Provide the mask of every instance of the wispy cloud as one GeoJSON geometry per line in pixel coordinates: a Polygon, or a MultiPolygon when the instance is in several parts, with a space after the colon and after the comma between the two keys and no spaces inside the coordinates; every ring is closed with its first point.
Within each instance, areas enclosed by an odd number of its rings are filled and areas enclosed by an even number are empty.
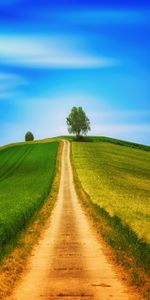
{"type": "Polygon", "coordinates": [[[97,125],[93,126],[91,134],[95,135],[106,136],[107,136],[124,140],[140,143],[147,144],[149,145],[150,143],[150,123],[145,123],[141,124],[135,123],[137,124],[121,124],[117,123],[119,124],[115,124],[105,125],[107,124],[101,125],[97,125]]]}
{"type": "Polygon", "coordinates": [[[105,125],[107,124],[101,125],[95,125],[93,128],[93,133],[95,134],[102,135],[104,134],[108,135],[112,135],[112,136],[117,133],[117,134],[120,133],[124,134],[125,133],[150,133],[150,123],[146,123],[148,124],[117,124],[105,125]]]}
{"type": "Polygon", "coordinates": [[[27,81],[20,76],[16,74],[10,73],[4,73],[0,72],[0,99],[2,100],[8,98],[13,98],[17,95],[18,91],[18,88],[22,86],[27,84],[27,81]]]}
{"type": "Polygon", "coordinates": [[[118,63],[115,59],[107,57],[95,56],[89,54],[82,51],[75,49],[71,47],[67,40],[61,37],[55,38],[53,37],[43,38],[31,36],[21,37],[23,36],[0,36],[0,56],[5,64],[9,64],[20,65],[31,67],[52,68],[101,68],[112,67],[118,63]]]}
{"type": "Polygon", "coordinates": [[[150,110],[135,110],[131,109],[133,110],[113,110],[111,111],[107,110],[96,111],[90,112],[91,117],[96,120],[105,120],[107,124],[108,122],[109,121],[115,121],[119,119],[123,120],[131,118],[130,119],[134,120],[133,121],[136,119],[150,117],[150,110]]]}
{"type": "MultiPolygon", "coordinates": [[[[91,135],[99,135],[110,136],[122,139],[138,142],[149,143],[150,125],[149,121],[143,121],[140,123],[133,118],[137,114],[139,118],[141,114],[143,116],[149,115],[149,111],[128,110],[124,111],[107,111],[109,112],[103,110],[101,113],[95,112],[92,104],[96,100],[87,96],[89,95],[77,95],[79,94],[69,95],[64,94],[57,97],[39,98],[34,98],[24,99],[20,102],[19,100],[15,101],[16,105],[18,104],[21,108],[20,114],[22,115],[21,124],[20,119],[14,123],[7,120],[6,124],[2,123],[5,134],[5,143],[16,141],[24,141],[24,136],[26,131],[31,130],[37,139],[60,135],[67,134],[66,118],[73,106],[82,106],[86,112],[91,121],[91,135]],[[127,122],[126,118],[130,113],[132,122],[127,122]],[[122,121],[118,120],[118,115],[121,115],[122,121]],[[99,118],[100,114],[104,116],[104,118],[99,118]]],[[[103,107],[103,102],[100,106],[103,107]]]]}
{"type": "Polygon", "coordinates": [[[11,73],[4,73],[0,72],[0,84],[1,88],[3,85],[3,87],[8,86],[10,87],[11,86],[13,87],[22,85],[27,84],[27,81],[24,79],[19,75],[11,73]]]}

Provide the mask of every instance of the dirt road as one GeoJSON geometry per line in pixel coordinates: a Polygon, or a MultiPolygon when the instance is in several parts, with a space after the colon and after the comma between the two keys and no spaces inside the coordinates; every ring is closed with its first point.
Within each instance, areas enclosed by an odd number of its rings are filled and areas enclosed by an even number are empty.
{"type": "Polygon", "coordinates": [[[22,279],[21,283],[15,292],[14,299],[21,300],[54,299],[73,299],[77,300],[81,299],[88,300],[97,299],[106,300],[110,299],[119,300],[127,300],[132,299],[125,290],[103,253],[101,246],[89,224],[87,219],[79,203],[74,186],[69,154],[70,146],[69,142],[64,142],[62,158],[62,166],[60,187],[58,196],[58,200],[52,214],[49,227],[46,231],[44,236],[34,251],[30,261],[28,271],[22,279]]]}

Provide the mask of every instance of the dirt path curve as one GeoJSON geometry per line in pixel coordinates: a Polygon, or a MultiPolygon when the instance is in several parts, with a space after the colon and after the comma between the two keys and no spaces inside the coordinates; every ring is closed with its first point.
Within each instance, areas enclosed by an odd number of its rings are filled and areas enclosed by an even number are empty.
{"type": "Polygon", "coordinates": [[[73,181],[72,170],[70,162],[70,145],[66,140],[64,143],[62,158],[62,166],[60,187],[58,196],[58,200],[52,214],[49,228],[47,229],[43,238],[34,251],[29,265],[29,269],[27,273],[22,279],[21,285],[17,289],[15,293],[14,299],[21,300],[58,299],[77,300],[81,299],[88,300],[97,299],[106,300],[110,299],[119,300],[132,300],[131,296],[129,297],[122,284],[118,279],[111,266],[108,262],[102,251],[101,246],[97,240],[79,203],[75,190],[73,181]]]}

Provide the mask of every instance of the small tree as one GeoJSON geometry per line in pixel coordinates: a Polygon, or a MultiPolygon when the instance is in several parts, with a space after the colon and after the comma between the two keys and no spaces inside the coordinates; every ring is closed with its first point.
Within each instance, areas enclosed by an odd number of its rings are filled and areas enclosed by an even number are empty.
{"type": "Polygon", "coordinates": [[[81,137],[81,135],[85,135],[90,129],[91,131],[90,125],[90,121],[86,115],[82,107],[73,107],[69,115],[66,119],[66,121],[68,128],[69,133],[77,134],[76,135],[79,140],[81,137]]]}
{"type": "Polygon", "coordinates": [[[25,141],[33,141],[34,140],[34,136],[32,132],[28,131],[25,135],[25,141]]]}

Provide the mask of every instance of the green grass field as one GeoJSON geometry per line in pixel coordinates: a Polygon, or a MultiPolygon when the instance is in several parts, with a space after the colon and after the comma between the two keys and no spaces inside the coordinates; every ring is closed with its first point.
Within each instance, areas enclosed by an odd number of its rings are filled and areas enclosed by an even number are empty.
{"type": "Polygon", "coordinates": [[[114,143],[100,140],[100,142],[73,142],[72,145],[73,161],[80,181],[85,191],[90,197],[93,202],[97,204],[112,216],[117,216],[123,224],[128,225],[137,236],[140,239],[146,242],[150,243],[150,230],[149,232],[150,224],[150,152],[133,148],[122,145],[121,146],[114,143]]]}
{"type": "Polygon", "coordinates": [[[26,226],[42,205],[50,190],[53,180],[55,172],[56,160],[58,148],[58,142],[50,142],[52,143],[34,144],[28,144],[18,145],[6,148],[0,150],[0,247],[1,253],[0,258],[4,255],[5,249],[8,244],[15,239],[17,234],[26,227],[26,226]]]}

